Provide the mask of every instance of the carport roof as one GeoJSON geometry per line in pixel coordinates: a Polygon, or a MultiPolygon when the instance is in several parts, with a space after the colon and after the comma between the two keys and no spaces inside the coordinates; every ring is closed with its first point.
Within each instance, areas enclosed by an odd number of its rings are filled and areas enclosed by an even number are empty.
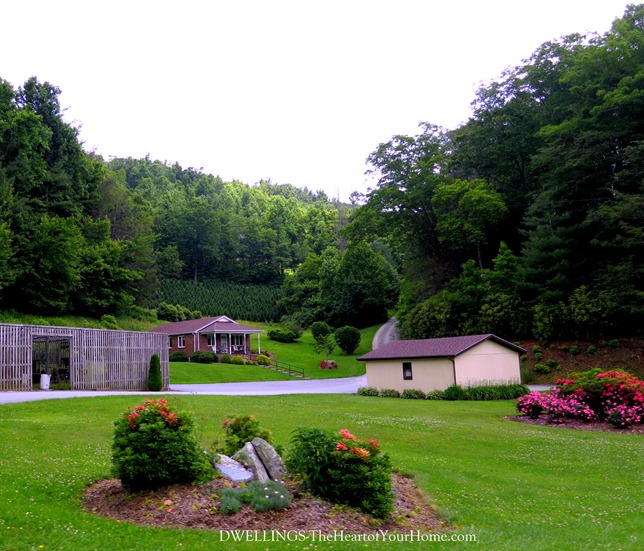
{"type": "Polygon", "coordinates": [[[417,340],[400,340],[392,341],[358,358],[359,361],[413,358],[449,357],[454,357],[487,340],[491,340],[518,353],[525,353],[524,349],[517,345],[491,334],[475,335],[417,340]]]}

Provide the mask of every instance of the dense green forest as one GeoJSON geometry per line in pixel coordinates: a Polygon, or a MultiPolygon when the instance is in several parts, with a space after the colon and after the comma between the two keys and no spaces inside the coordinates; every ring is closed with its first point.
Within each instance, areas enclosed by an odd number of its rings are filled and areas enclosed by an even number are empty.
{"type": "Polygon", "coordinates": [[[18,88],[0,79],[0,308],[43,314],[142,314],[162,302],[179,303],[204,315],[231,314],[213,309],[236,308],[234,317],[266,321],[280,318],[306,326],[317,320],[363,327],[382,321],[395,310],[405,337],[418,338],[491,331],[511,339],[598,338],[641,335],[644,328],[644,230],[644,5],[630,6],[605,35],[572,35],[542,44],[530,58],[478,89],[469,121],[453,131],[422,122],[416,136],[397,135],[377,147],[366,161],[378,184],[364,195],[353,193],[351,206],[332,201],[323,193],[265,181],[249,185],[150,159],[105,159],[83,150],[76,128],[64,122],[57,86],[32,78],[18,88]],[[213,300],[216,295],[232,297],[230,304],[213,300]]]}
{"type": "Polygon", "coordinates": [[[579,338],[642,334],[644,317],[643,263],[644,253],[644,5],[630,6],[605,35],[573,35],[542,44],[528,60],[480,88],[473,103],[473,115],[466,124],[450,132],[425,123],[416,136],[396,136],[376,149],[368,159],[379,184],[367,194],[347,231],[349,240],[380,236],[403,260],[403,281],[398,315],[406,337],[442,336],[463,333],[493,332],[513,338],[579,338]]]}

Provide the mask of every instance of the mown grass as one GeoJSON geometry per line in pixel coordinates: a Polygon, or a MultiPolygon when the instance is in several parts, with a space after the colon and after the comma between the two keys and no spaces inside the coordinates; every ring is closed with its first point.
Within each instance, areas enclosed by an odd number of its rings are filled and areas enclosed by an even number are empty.
{"type": "Polygon", "coordinates": [[[336,548],[341,549],[449,549],[472,548],[492,550],[540,549],[553,550],[606,549],[641,550],[644,531],[644,504],[641,497],[644,468],[644,438],[635,435],[598,433],[527,425],[503,419],[514,412],[514,402],[453,402],[382,399],[345,395],[302,395],[247,397],[174,395],[168,398],[180,408],[194,413],[200,439],[206,445],[223,436],[219,425],[226,416],[243,413],[256,415],[262,425],[272,430],[277,443],[287,445],[292,431],[299,425],[350,429],[356,436],[377,438],[397,469],[412,475],[458,534],[475,534],[479,543],[374,543],[250,542],[236,543],[223,541],[219,532],[149,528],[103,519],[79,508],[83,489],[93,481],[109,476],[112,423],[127,407],[139,403],[141,396],[125,396],[56,400],[0,406],[0,439],[4,444],[0,460],[0,546],[3,550],[46,549],[72,550],[89,549],[137,550],[288,549],[336,548]]]}
{"type": "MultiPolygon", "coordinates": [[[[357,350],[351,355],[346,355],[337,346],[329,358],[337,362],[338,368],[334,370],[320,369],[320,363],[324,358],[314,351],[314,340],[310,331],[305,331],[296,343],[281,343],[268,339],[265,332],[261,337],[261,351],[268,351],[280,362],[288,363],[304,369],[306,378],[330,378],[359,376],[365,374],[365,363],[356,361],[358,357],[370,351],[373,338],[380,325],[369,327],[361,330],[361,342],[357,350]]],[[[274,325],[254,323],[252,325],[268,331],[274,325]]],[[[256,340],[251,340],[253,349],[257,349],[256,340]]],[[[256,335],[251,338],[256,339],[256,335]]]]}
{"type": "Polygon", "coordinates": [[[283,380],[293,380],[293,377],[283,373],[257,365],[239,365],[216,363],[218,364],[202,364],[194,362],[170,362],[170,384],[205,384],[235,382],[249,382],[283,380]]]}

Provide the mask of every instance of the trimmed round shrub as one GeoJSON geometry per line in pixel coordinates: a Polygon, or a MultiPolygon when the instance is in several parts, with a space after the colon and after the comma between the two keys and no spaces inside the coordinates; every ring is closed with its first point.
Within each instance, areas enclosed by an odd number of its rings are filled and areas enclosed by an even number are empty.
{"type": "Polygon", "coordinates": [[[360,344],[361,336],[360,331],[356,328],[352,326],[343,326],[335,331],[334,336],[336,343],[343,352],[348,355],[353,354],[360,344]]]}
{"type": "Polygon", "coordinates": [[[398,390],[394,389],[383,389],[379,392],[381,397],[392,398],[400,398],[401,394],[398,390]]]}
{"type": "Polygon", "coordinates": [[[221,359],[221,363],[224,364],[230,364],[232,363],[232,359],[230,355],[228,354],[224,354],[221,359]]]}
{"type": "Polygon", "coordinates": [[[187,362],[188,358],[185,352],[183,351],[174,351],[176,352],[172,352],[169,356],[169,361],[172,362],[187,362]]]}
{"type": "Polygon", "coordinates": [[[401,396],[404,399],[413,399],[424,400],[426,397],[425,393],[421,390],[417,389],[404,389],[401,396]]]}
{"type": "Polygon", "coordinates": [[[360,387],[357,392],[358,395],[365,396],[379,396],[379,390],[375,388],[371,387],[360,387]]]}
{"type": "Polygon", "coordinates": [[[216,362],[216,354],[210,351],[194,351],[189,358],[191,362],[207,364],[216,362]]]}
{"type": "Polygon", "coordinates": [[[245,363],[245,359],[241,356],[235,356],[231,358],[231,363],[235,365],[244,365],[245,363]]]}
{"type": "Polygon", "coordinates": [[[148,390],[155,392],[161,391],[163,387],[163,381],[161,371],[160,359],[158,354],[153,354],[151,358],[150,363],[148,377],[148,390]]]}
{"type": "Polygon", "coordinates": [[[379,443],[372,439],[366,441],[360,440],[343,428],[338,434],[323,429],[299,427],[291,438],[290,453],[285,462],[290,472],[299,476],[305,489],[314,494],[339,504],[344,504],[356,507],[377,518],[386,518],[392,511],[395,496],[391,489],[391,464],[387,455],[381,452],[379,443]]]}
{"type": "Polygon", "coordinates": [[[312,324],[310,328],[312,335],[316,341],[327,336],[331,335],[333,331],[331,327],[325,322],[321,321],[317,321],[312,324]]]}
{"type": "Polygon", "coordinates": [[[192,418],[189,414],[178,412],[164,400],[145,399],[142,404],[126,411],[114,424],[114,436],[112,446],[112,474],[119,479],[127,492],[154,489],[176,483],[188,483],[208,480],[212,475],[213,469],[208,459],[208,455],[199,445],[194,435],[192,418]]]}
{"type": "Polygon", "coordinates": [[[256,361],[258,365],[271,365],[271,360],[266,356],[261,354],[257,356],[255,361],[256,361]]]}

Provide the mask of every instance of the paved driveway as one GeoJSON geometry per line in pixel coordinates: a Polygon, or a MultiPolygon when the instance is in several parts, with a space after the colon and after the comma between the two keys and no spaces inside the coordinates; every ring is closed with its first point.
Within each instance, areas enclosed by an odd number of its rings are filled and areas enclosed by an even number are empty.
{"type": "MultiPolygon", "coordinates": [[[[169,393],[209,395],[270,395],[293,394],[355,394],[360,386],[366,386],[366,375],[357,377],[329,379],[321,379],[231,383],[182,385],[171,385],[169,393]]],[[[117,395],[156,395],[160,393],[119,391],[58,391],[54,390],[44,391],[0,392],[0,404],[34,401],[38,400],[60,398],[89,397],[117,395]]]]}

